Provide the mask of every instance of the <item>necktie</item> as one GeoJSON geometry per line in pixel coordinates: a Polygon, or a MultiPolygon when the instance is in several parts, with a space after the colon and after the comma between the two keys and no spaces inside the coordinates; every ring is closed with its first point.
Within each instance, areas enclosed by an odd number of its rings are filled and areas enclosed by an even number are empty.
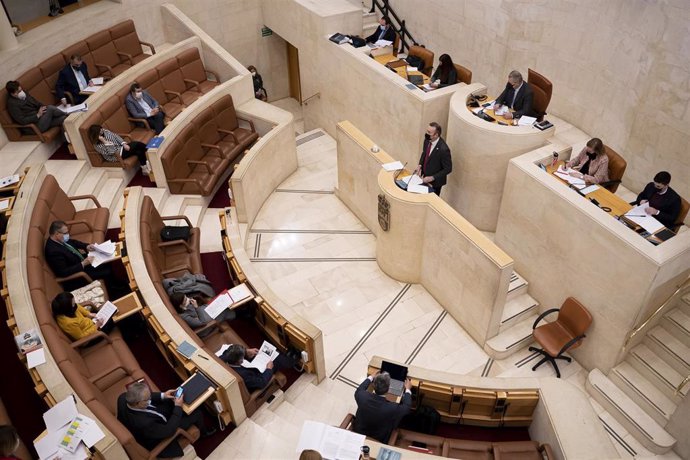
{"type": "Polygon", "coordinates": [[[514,105],[515,101],[519,88],[517,89],[513,89],[513,96],[510,107],[512,109],[514,109],[514,105]]]}
{"type": "Polygon", "coordinates": [[[76,249],[67,243],[64,243],[65,246],[73,253],[79,257],[79,259],[83,261],[84,259],[83,255],[76,249]]]}
{"type": "Polygon", "coordinates": [[[426,153],[426,154],[423,166],[424,173],[426,174],[426,170],[428,161],[430,156],[432,144],[430,140],[427,146],[426,153]]]}

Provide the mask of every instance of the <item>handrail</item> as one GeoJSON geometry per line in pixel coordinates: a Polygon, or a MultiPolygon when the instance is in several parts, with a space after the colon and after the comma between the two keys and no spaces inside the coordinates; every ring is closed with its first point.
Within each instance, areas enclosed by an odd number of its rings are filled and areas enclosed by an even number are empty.
{"type": "Polygon", "coordinates": [[[405,20],[401,20],[399,17],[389,4],[389,0],[382,0],[380,3],[379,0],[372,0],[372,5],[370,13],[374,13],[376,6],[381,11],[382,15],[387,16],[391,19],[393,19],[398,23],[399,27],[395,30],[399,33],[402,46],[402,51],[404,51],[410,47],[406,39],[407,36],[413,45],[418,45],[418,43],[412,36],[407,29],[405,20]]]}
{"type": "Polygon", "coordinates": [[[651,314],[647,318],[643,323],[636,327],[630,332],[629,332],[623,345],[622,350],[624,353],[626,348],[632,339],[642,330],[646,327],[648,323],[658,316],[672,300],[674,300],[677,296],[681,294],[690,287],[690,275],[684,282],[680,284],[674,293],[670,296],[651,314]]]}
{"type": "Polygon", "coordinates": [[[675,394],[679,396],[683,396],[681,392],[683,387],[689,382],[690,382],[690,374],[687,376],[686,376],[684,380],[676,387],[675,394]]]}
{"type": "Polygon", "coordinates": [[[301,102],[301,105],[307,105],[307,104],[311,99],[318,98],[320,99],[320,92],[318,92],[308,97],[301,102]]]}

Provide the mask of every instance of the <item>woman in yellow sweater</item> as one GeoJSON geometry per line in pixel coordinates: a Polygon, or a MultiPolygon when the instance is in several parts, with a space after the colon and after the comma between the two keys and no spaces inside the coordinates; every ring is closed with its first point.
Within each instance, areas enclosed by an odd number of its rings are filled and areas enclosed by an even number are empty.
{"type": "Polygon", "coordinates": [[[75,303],[73,295],[69,292],[62,292],[56,296],[52,302],[52,308],[53,314],[58,325],[62,331],[75,341],[92,334],[98,331],[102,324],[100,320],[94,320],[96,315],[91,313],[82,306],[75,303]]]}

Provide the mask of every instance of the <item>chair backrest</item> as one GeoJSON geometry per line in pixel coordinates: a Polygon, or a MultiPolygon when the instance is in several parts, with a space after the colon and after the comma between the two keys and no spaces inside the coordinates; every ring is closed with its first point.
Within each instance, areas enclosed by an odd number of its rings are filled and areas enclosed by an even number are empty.
{"type": "Polygon", "coordinates": [[[454,64],[455,69],[457,74],[457,83],[461,82],[467,84],[467,85],[471,84],[472,75],[472,71],[463,66],[459,64],[454,64]]]}
{"type": "Polygon", "coordinates": [[[112,41],[109,30],[103,30],[85,39],[85,40],[92,55],[95,63],[106,65],[114,67],[120,64],[120,58],[112,41]]]}
{"type": "MultiPolygon", "coordinates": [[[[182,74],[179,68],[178,62],[176,57],[172,57],[157,66],[159,78],[165,90],[173,91],[179,93],[184,93],[187,88],[184,82],[182,74]]],[[[168,96],[166,100],[173,100],[175,96],[168,96]]]]}
{"type": "Polygon", "coordinates": [[[610,192],[615,193],[627,167],[627,162],[623,157],[607,145],[604,145],[604,150],[608,158],[609,167],[608,171],[609,181],[614,182],[605,186],[610,192]]]}
{"type": "Polygon", "coordinates": [[[400,36],[398,32],[395,32],[395,37],[393,43],[393,55],[396,56],[398,55],[400,46],[400,36]]]}
{"type": "Polygon", "coordinates": [[[428,76],[431,76],[431,72],[433,67],[434,56],[433,52],[421,46],[414,45],[409,48],[408,53],[409,56],[416,56],[422,59],[424,63],[424,69],[421,71],[428,76]]]}
{"type": "MultiPolygon", "coordinates": [[[[128,20],[111,27],[109,30],[112,40],[117,51],[123,52],[132,55],[133,57],[143,54],[143,50],[140,43],[134,24],[132,20],[128,20]]],[[[122,62],[127,62],[125,58],[121,57],[122,62]]]]}
{"type": "Polygon", "coordinates": [[[177,55],[178,65],[183,77],[194,81],[201,82],[206,80],[206,73],[198,49],[194,47],[186,50],[177,55]]]}
{"type": "Polygon", "coordinates": [[[690,209],[690,203],[681,196],[680,198],[681,202],[681,207],[679,215],[675,223],[678,224],[673,230],[677,232],[680,227],[685,220],[687,216],[690,209]]]}
{"type": "Polygon", "coordinates": [[[568,297],[564,302],[560,310],[556,321],[562,325],[575,337],[584,334],[594,320],[588,310],[578,301],[572,297],[568,297]]]}
{"type": "Polygon", "coordinates": [[[226,95],[215,102],[212,105],[219,127],[226,130],[232,131],[238,128],[239,124],[237,118],[232,97],[230,95],[226,95]]]}
{"type": "Polygon", "coordinates": [[[527,81],[533,90],[534,94],[533,108],[540,119],[545,115],[552,95],[553,86],[551,82],[545,77],[532,69],[528,69],[528,77],[527,81]]]}

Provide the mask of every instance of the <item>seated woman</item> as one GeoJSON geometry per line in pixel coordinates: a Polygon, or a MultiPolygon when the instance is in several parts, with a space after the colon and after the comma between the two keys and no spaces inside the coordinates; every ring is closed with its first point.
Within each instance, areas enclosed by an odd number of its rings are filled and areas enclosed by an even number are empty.
{"type": "Polygon", "coordinates": [[[52,311],[58,326],[67,335],[74,341],[81,339],[98,331],[104,324],[99,320],[94,320],[96,314],[90,312],[80,305],[77,305],[71,292],[62,292],[55,297],[52,302],[52,311]]]}
{"type": "Polygon", "coordinates": [[[588,184],[598,184],[609,180],[608,173],[608,157],[604,151],[604,143],[598,138],[591,138],[577,156],[566,163],[566,168],[571,167],[577,171],[571,171],[569,175],[583,179],[588,184]]]}
{"type": "Polygon", "coordinates": [[[442,54],[439,58],[439,65],[431,78],[430,86],[434,88],[444,87],[458,83],[457,82],[457,72],[451,58],[448,54],[442,54]]]}
{"type": "MultiPolygon", "coordinates": [[[[180,292],[173,292],[170,296],[170,301],[182,319],[193,329],[201,328],[214,320],[211,316],[206,313],[205,309],[207,305],[198,305],[196,300],[188,297],[184,294],[180,292]]],[[[236,315],[236,311],[226,309],[215,318],[216,322],[229,321],[235,319],[236,315]]],[[[199,337],[205,337],[213,331],[213,328],[209,328],[198,333],[199,337]]]]}
{"type": "Polygon", "coordinates": [[[248,68],[252,75],[253,82],[255,94],[255,98],[265,101],[267,100],[267,95],[266,91],[263,86],[263,81],[261,76],[253,65],[249,65],[248,68]]]}
{"type": "Polygon", "coordinates": [[[107,162],[116,162],[118,154],[124,159],[133,156],[137,157],[143,173],[148,175],[151,170],[146,158],[146,144],[136,141],[126,142],[118,135],[104,128],[101,125],[95,124],[90,126],[88,132],[89,138],[95,148],[104,158],[107,162]]]}

